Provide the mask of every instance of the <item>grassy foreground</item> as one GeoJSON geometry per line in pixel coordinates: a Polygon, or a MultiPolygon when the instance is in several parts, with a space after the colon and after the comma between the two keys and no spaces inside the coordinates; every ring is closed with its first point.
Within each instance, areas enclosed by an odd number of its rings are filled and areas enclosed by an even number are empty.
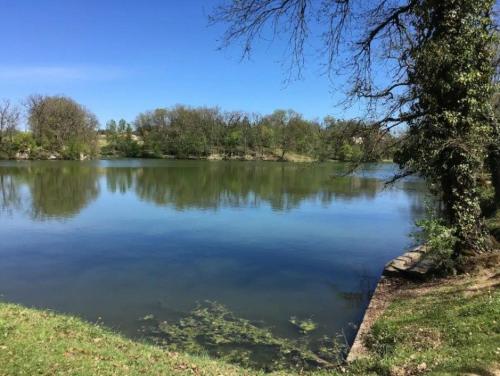
{"type": "MultiPolygon", "coordinates": [[[[369,356],[338,370],[323,370],[314,375],[418,375],[422,374],[443,375],[495,375],[500,374],[500,280],[498,272],[491,270],[478,276],[465,276],[450,278],[443,281],[407,286],[397,293],[394,300],[382,316],[374,325],[368,340],[369,356]]],[[[0,303],[0,375],[230,375],[260,375],[257,371],[246,370],[216,360],[171,352],[146,344],[130,341],[106,329],[69,316],[31,309],[12,304],[0,303]]],[[[282,375],[292,375],[285,371],[282,375]]]]}
{"type": "Polygon", "coordinates": [[[417,284],[408,286],[398,293],[383,315],[375,323],[366,341],[371,354],[365,361],[359,361],[356,365],[361,374],[392,375],[417,375],[421,374],[444,375],[500,375],[500,276],[497,272],[490,270],[475,276],[461,276],[424,284],[417,284]]]}
{"type": "Polygon", "coordinates": [[[84,322],[76,318],[45,311],[34,310],[11,304],[0,304],[0,375],[143,375],[242,375],[247,374],[236,367],[202,357],[194,357],[166,351],[156,347],[128,340],[101,327],[84,322]]]}

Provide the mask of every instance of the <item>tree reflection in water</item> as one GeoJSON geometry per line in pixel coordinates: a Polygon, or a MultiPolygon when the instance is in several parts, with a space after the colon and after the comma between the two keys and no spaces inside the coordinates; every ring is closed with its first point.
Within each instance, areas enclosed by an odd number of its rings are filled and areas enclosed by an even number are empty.
{"type": "MultiPolygon", "coordinates": [[[[195,161],[147,161],[130,165],[122,162],[59,162],[10,163],[0,166],[0,207],[5,211],[29,203],[28,211],[35,220],[54,218],[64,219],[75,216],[98,197],[102,188],[98,181],[102,176],[106,182],[104,186],[110,194],[134,192],[141,200],[160,206],[169,206],[177,210],[196,209],[217,209],[223,207],[258,207],[265,203],[276,211],[291,210],[298,207],[306,200],[314,200],[326,205],[336,200],[371,199],[384,188],[384,180],[377,176],[377,165],[369,166],[362,170],[365,174],[344,175],[347,169],[344,165],[335,163],[313,164],[299,164],[264,162],[217,162],[195,161]],[[22,191],[25,186],[28,192],[22,191]]],[[[412,187],[416,185],[414,199],[420,201],[421,181],[406,181],[398,185],[411,195],[412,187]]],[[[414,202],[415,211],[423,206],[419,202],[414,202]]]]}

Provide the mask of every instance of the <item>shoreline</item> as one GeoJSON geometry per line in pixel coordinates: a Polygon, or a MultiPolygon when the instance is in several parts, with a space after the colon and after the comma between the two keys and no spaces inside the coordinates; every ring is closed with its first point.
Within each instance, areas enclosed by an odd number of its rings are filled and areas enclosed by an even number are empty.
{"type": "MultiPolygon", "coordinates": [[[[365,325],[361,329],[370,341],[369,347],[351,357],[348,362],[333,369],[320,369],[306,373],[312,376],[349,374],[361,376],[371,374],[409,375],[432,374],[472,374],[497,375],[500,371],[498,360],[498,333],[492,325],[498,319],[500,275],[498,265],[472,275],[462,275],[419,283],[382,276],[365,317],[371,313],[372,322],[364,318],[365,325]]],[[[277,376],[304,375],[300,370],[287,369],[269,373],[228,363],[223,359],[171,351],[155,345],[129,339],[100,324],[91,323],[75,317],[50,311],[25,307],[0,300],[0,330],[4,335],[0,337],[0,373],[11,374],[73,374],[85,369],[94,374],[107,375],[144,373],[162,375],[239,375],[258,376],[273,375],[277,376]]]]}
{"type": "Polygon", "coordinates": [[[371,331],[373,325],[382,315],[401,290],[402,292],[406,286],[413,281],[424,281],[434,268],[434,264],[430,258],[424,258],[429,249],[424,245],[419,245],[405,252],[401,255],[389,261],[385,266],[359,326],[353,342],[346,358],[347,363],[350,363],[368,355],[368,350],[365,345],[365,340],[371,331]]]}
{"type": "MultiPolygon", "coordinates": [[[[76,159],[64,158],[54,155],[52,155],[46,158],[29,158],[28,156],[16,158],[0,159],[0,161],[77,161],[100,160],[111,160],[134,159],[159,160],[180,160],[178,161],[193,160],[222,161],[260,161],[283,162],[306,163],[311,163],[320,162],[320,160],[304,155],[290,153],[290,155],[286,155],[282,158],[276,155],[268,154],[255,156],[251,155],[240,155],[230,156],[219,154],[211,154],[207,156],[196,156],[190,155],[182,157],[178,157],[173,155],[153,156],[154,155],[144,156],[124,156],[100,155],[96,157],[80,156],[82,157],[76,159]]],[[[324,160],[329,161],[342,162],[336,160],[324,160]]],[[[346,161],[341,163],[350,163],[346,161]]]]}
{"type": "Polygon", "coordinates": [[[433,260],[424,257],[427,252],[425,245],[421,245],[407,251],[401,255],[393,259],[386,264],[361,321],[354,339],[345,359],[347,366],[370,360],[374,355],[371,342],[373,342],[373,331],[377,323],[386,321],[392,317],[387,313],[394,304],[398,305],[402,301],[410,299],[418,300],[432,292],[439,294],[439,291],[449,289],[453,291],[460,287],[472,285],[466,289],[476,293],[486,289],[494,289],[500,287],[500,271],[498,261],[500,257],[496,251],[490,255],[493,261],[486,261],[487,267],[468,273],[455,276],[439,278],[432,278],[431,273],[434,267],[433,260]]]}
{"type": "Polygon", "coordinates": [[[142,157],[112,156],[100,156],[96,158],[71,159],[55,158],[20,158],[0,159],[0,162],[7,161],[23,162],[36,161],[72,161],[76,162],[93,161],[103,161],[126,160],[134,159],[139,160],[160,160],[183,161],[227,161],[250,162],[283,162],[304,164],[321,163],[332,163],[353,164],[362,163],[360,164],[379,163],[394,163],[394,161],[385,159],[384,160],[360,162],[352,161],[344,161],[332,159],[321,160],[306,156],[298,155],[298,157],[293,156],[282,159],[278,157],[270,157],[266,156],[262,157],[237,156],[229,157],[220,157],[211,155],[204,157],[196,157],[192,156],[184,157],[167,156],[159,157],[154,157],[150,156],[142,157]]]}

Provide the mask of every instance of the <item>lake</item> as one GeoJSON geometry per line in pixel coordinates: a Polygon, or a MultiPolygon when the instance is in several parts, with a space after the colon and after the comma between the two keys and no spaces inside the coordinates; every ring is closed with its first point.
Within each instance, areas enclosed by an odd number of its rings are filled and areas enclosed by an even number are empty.
{"type": "Polygon", "coordinates": [[[386,189],[383,183],[396,171],[393,164],[368,164],[351,176],[346,176],[347,167],[341,163],[299,164],[271,162],[228,162],[140,160],[77,162],[49,161],[31,162],[0,162],[0,293],[3,300],[77,315],[91,321],[100,321],[130,337],[140,337],[141,317],[152,315],[159,320],[176,321],[204,300],[217,301],[239,316],[268,326],[277,337],[296,338],[302,336],[289,321],[290,317],[309,318],[319,325],[313,336],[343,334],[351,341],[384,264],[411,246],[415,220],[422,215],[425,198],[425,185],[417,179],[408,179],[386,189]]]}

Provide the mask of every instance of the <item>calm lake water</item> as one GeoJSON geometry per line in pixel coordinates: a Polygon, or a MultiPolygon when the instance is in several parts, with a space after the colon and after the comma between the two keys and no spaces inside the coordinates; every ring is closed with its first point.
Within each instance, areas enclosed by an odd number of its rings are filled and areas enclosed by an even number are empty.
{"type": "Polygon", "coordinates": [[[119,161],[67,162],[0,162],[0,293],[3,300],[75,314],[91,321],[99,320],[129,336],[137,336],[141,318],[150,313],[163,320],[175,320],[191,310],[198,301],[211,300],[225,305],[239,316],[268,324],[278,336],[297,337],[297,330],[288,321],[290,317],[311,318],[320,325],[315,335],[331,335],[343,331],[350,340],[354,332],[351,323],[358,324],[371,293],[385,263],[413,243],[408,235],[413,229],[415,219],[422,214],[425,190],[422,181],[408,180],[384,190],[384,181],[392,176],[395,167],[391,164],[370,164],[352,176],[344,176],[345,166],[337,163],[313,164],[295,164],[264,162],[233,162],[124,160],[119,161]]]}

